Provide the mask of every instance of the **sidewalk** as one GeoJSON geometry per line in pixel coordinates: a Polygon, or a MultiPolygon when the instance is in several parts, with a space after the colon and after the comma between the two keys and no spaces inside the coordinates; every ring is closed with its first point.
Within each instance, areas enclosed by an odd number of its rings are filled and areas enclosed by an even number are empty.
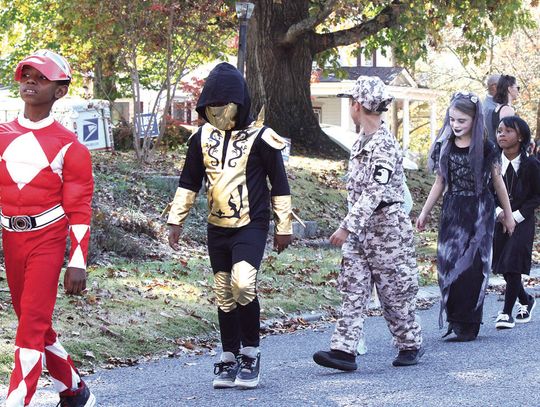
{"type": "MultiPolygon", "coordinates": [[[[429,286],[420,287],[419,291],[417,295],[418,298],[427,300],[437,298],[441,295],[440,294],[439,287],[435,285],[429,286]]],[[[495,275],[491,274],[489,280],[489,287],[500,287],[505,285],[505,279],[500,275],[495,275]]],[[[540,278],[540,267],[536,266],[532,266],[530,276],[523,276],[524,282],[530,278],[540,278]]],[[[531,289],[535,292],[540,293],[540,286],[533,289],[531,289]]]]}
{"type": "MultiPolygon", "coordinates": [[[[275,318],[262,321],[261,326],[263,328],[271,328],[275,323],[279,324],[288,319],[300,319],[306,322],[314,322],[319,321],[326,317],[328,314],[316,311],[306,313],[292,314],[279,318],[275,318]]],[[[421,286],[417,294],[417,299],[427,301],[437,300],[440,296],[440,291],[437,285],[421,286]]],[[[498,275],[490,275],[488,288],[502,287],[506,284],[503,277],[498,275]]],[[[373,288],[369,309],[374,310],[380,308],[380,303],[377,295],[377,291],[373,288]]],[[[540,278],[540,266],[533,266],[530,276],[523,276],[524,282],[531,278],[540,278]]],[[[540,284],[534,287],[528,287],[527,290],[533,292],[537,297],[540,296],[540,284]]]]}

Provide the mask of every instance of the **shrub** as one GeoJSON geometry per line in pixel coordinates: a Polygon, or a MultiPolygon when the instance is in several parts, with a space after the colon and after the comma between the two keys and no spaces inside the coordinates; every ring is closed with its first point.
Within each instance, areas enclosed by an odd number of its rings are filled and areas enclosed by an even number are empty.
{"type": "Polygon", "coordinates": [[[185,124],[168,116],[166,116],[165,129],[161,143],[161,147],[165,149],[170,151],[175,150],[184,145],[187,141],[191,134],[191,132],[182,125],[185,124]]]}
{"type": "Polygon", "coordinates": [[[127,151],[133,149],[133,126],[130,124],[121,124],[113,129],[113,138],[114,142],[115,150],[123,151],[127,151]]]}

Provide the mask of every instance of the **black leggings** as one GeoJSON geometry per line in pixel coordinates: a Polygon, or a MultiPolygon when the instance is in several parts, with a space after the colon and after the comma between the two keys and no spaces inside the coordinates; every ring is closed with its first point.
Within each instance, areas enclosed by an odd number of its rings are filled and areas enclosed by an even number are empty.
{"type": "MultiPolygon", "coordinates": [[[[238,228],[222,228],[209,225],[208,230],[208,248],[211,265],[214,273],[221,272],[230,272],[233,265],[244,260],[258,270],[261,263],[265,248],[268,229],[249,226],[238,228]]],[[[257,296],[253,301],[245,305],[238,304],[234,310],[226,312],[218,308],[218,317],[223,351],[238,354],[241,347],[258,347],[260,339],[260,306],[257,296]]]]}
{"type": "Polygon", "coordinates": [[[505,300],[504,304],[503,313],[508,315],[512,315],[512,310],[517,299],[519,298],[519,302],[522,304],[528,304],[528,296],[523,286],[521,278],[521,274],[515,273],[507,273],[502,275],[506,282],[505,300]]]}

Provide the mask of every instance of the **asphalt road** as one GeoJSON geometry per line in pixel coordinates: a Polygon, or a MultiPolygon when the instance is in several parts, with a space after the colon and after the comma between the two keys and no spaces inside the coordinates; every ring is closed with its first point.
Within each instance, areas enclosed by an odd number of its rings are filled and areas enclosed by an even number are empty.
{"type": "MultiPolygon", "coordinates": [[[[256,390],[212,389],[213,365],[218,356],[190,356],[147,363],[133,367],[101,371],[85,379],[98,399],[98,405],[106,407],[203,406],[408,406],[540,406],[540,349],[539,345],[540,307],[529,324],[517,325],[513,330],[497,331],[494,326],[494,319],[502,305],[497,294],[490,294],[486,297],[484,324],[476,341],[468,343],[446,342],[440,338],[444,332],[437,328],[438,306],[419,312],[422,322],[426,352],[418,366],[394,368],[391,362],[396,353],[384,321],[381,317],[370,317],[366,323],[367,354],[358,358],[359,369],[351,374],[318,367],[311,359],[313,352],[328,348],[332,325],[325,324],[295,333],[267,337],[262,341],[261,386],[256,390]]],[[[38,391],[34,406],[54,406],[58,398],[50,388],[38,391]]]]}

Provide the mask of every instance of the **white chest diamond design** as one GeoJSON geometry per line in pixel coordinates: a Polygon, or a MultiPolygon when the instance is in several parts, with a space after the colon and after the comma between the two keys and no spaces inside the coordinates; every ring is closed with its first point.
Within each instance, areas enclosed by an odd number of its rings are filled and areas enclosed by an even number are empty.
{"type": "Polygon", "coordinates": [[[50,165],[48,160],[40,144],[32,132],[29,132],[18,137],[10,143],[4,152],[2,158],[6,163],[7,169],[12,179],[18,186],[20,190],[34,179],[39,172],[50,165]]]}

